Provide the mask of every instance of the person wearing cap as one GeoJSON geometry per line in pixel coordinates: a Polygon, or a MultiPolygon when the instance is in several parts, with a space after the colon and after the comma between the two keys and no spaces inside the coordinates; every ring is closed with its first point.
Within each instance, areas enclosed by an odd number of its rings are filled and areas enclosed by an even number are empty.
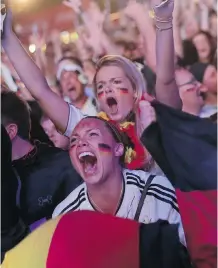
{"type": "Polygon", "coordinates": [[[97,114],[96,107],[94,99],[89,97],[85,94],[85,90],[88,80],[83,70],[82,64],[78,59],[70,58],[65,57],[60,60],[57,67],[57,73],[56,75],[61,87],[65,100],[66,100],[80,110],[83,114],[88,115],[93,115],[93,116],[97,114]]]}
{"type": "Polygon", "coordinates": [[[70,140],[70,149],[69,153],[73,164],[77,171],[84,180],[83,184],[69,194],[67,198],[57,206],[53,213],[53,218],[71,211],[86,210],[97,211],[102,213],[111,214],[118,217],[133,219],[143,223],[149,223],[158,221],[160,219],[168,221],[171,224],[178,224],[180,240],[184,246],[186,244],[180,216],[174,189],[169,181],[164,176],[155,176],[141,170],[130,170],[123,168],[125,152],[128,150],[128,143],[122,133],[111,123],[102,119],[95,117],[86,117],[77,125],[72,134],[70,140]],[[147,192],[144,200],[140,202],[143,190],[147,188],[147,192]],[[138,210],[139,203],[143,206],[138,210]]]}

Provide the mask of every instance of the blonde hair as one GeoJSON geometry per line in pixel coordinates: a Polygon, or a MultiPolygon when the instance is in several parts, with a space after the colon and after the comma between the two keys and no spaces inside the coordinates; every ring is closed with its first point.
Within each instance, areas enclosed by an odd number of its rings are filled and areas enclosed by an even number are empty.
{"type": "Polygon", "coordinates": [[[96,72],[93,81],[94,88],[96,93],[96,78],[99,71],[102,67],[107,66],[116,66],[121,68],[124,72],[127,77],[130,81],[136,93],[136,97],[135,104],[137,104],[141,98],[144,93],[147,92],[146,82],[141,73],[133,62],[122,56],[116,55],[107,55],[103,57],[97,62],[96,68],[96,72]]]}

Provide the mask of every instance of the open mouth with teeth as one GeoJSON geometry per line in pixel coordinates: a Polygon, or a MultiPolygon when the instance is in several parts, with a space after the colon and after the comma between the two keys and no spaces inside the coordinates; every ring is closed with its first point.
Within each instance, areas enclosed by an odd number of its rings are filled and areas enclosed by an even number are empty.
{"type": "Polygon", "coordinates": [[[89,175],[94,175],[97,171],[97,157],[91,152],[82,152],[84,153],[80,153],[78,157],[83,169],[84,174],[89,175]]]}
{"type": "Polygon", "coordinates": [[[111,97],[107,98],[107,105],[108,105],[110,109],[110,113],[112,114],[116,114],[118,111],[118,104],[115,98],[111,97]]]}
{"type": "Polygon", "coordinates": [[[75,87],[72,87],[68,89],[68,93],[69,92],[75,91],[75,87]]]}

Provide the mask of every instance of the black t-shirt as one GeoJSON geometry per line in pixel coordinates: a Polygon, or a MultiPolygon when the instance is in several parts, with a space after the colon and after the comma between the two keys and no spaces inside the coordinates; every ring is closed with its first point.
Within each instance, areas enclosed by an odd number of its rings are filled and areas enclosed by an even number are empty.
{"type": "Polygon", "coordinates": [[[30,225],[44,218],[48,220],[51,216],[55,207],[69,195],[75,188],[81,184],[82,180],[72,165],[70,159],[68,152],[62,150],[42,143],[36,142],[35,145],[35,149],[30,153],[22,158],[13,162],[14,167],[20,180],[20,191],[19,204],[22,216],[25,222],[30,225]]]}

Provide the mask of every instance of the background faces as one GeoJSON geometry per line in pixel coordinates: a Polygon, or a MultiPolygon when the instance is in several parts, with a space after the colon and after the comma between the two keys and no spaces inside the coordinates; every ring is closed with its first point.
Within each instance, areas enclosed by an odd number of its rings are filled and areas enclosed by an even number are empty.
{"type": "Polygon", "coordinates": [[[197,81],[196,80],[188,71],[184,69],[181,69],[176,71],[175,76],[176,74],[176,81],[179,88],[179,92],[183,105],[187,111],[193,111],[197,113],[198,113],[203,106],[204,104],[204,95],[207,91],[207,88],[197,81]]]}
{"type": "Polygon", "coordinates": [[[217,91],[217,72],[216,68],[212,65],[209,65],[206,70],[204,76],[203,80],[203,84],[207,87],[209,93],[215,93],[216,95],[217,91]]]}
{"type": "Polygon", "coordinates": [[[73,102],[71,103],[75,103],[83,97],[84,93],[84,88],[80,81],[78,79],[78,74],[75,72],[69,71],[65,71],[65,70],[61,72],[60,82],[61,88],[63,92],[63,95],[69,97],[69,99],[73,102]]]}
{"type": "Polygon", "coordinates": [[[211,49],[212,49],[208,39],[207,36],[202,33],[201,33],[199,34],[198,34],[193,38],[193,42],[198,52],[199,58],[201,62],[208,62],[208,61],[210,57],[211,49]]]}

